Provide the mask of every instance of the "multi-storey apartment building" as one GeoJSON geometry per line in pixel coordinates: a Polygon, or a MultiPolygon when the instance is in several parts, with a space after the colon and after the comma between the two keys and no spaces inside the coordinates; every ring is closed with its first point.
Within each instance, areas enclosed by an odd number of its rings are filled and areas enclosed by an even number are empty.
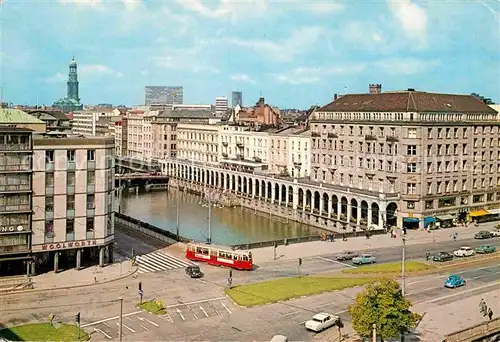
{"type": "Polygon", "coordinates": [[[114,223],[113,210],[114,168],[114,140],[99,137],[87,138],[70,137],[56,138],[45,136],[35,136],[33,140],[33,193],[32,204],[33,208],[32,227],[32,252],[37,264],[52,263],[56,272],[62,268],[75,267],[80,268],[84,262],[98,257],[102,267],[108,258],[111,263],[113,254],[114,223]]]}
{"type": "Polygon", "coordinates": [[[94,108],[96,109],[88,110],[76,111],[73,113],[72,130],[75,134],[80,134],[86,136],[101,136],[106,137],[111,135],[108,131],[109,124],[112,120],[114,122],[120,118],[121,113],[119,109],[107,108],[94,108]]]}
{"type": "Polygon", "coordinates": [[[153,138],[152,125],[153,117],[159,113],[155,111],[149,112],[137,111],[129,111],[127,114],[127,156],[135,159],[149,161],[153,155],[153,138]]]}
{"type": "Polygon", "coordinates": [[[289,176],[297,178],[309,177],[310,173],[311,141],[311,135],[309,129],[304,126],[292,126],[269,134],[270,149],[269,160],[269,172],[289,176]]]}
{"type": "Polygon", "coordinates": [[[162,105],[183,104],[183,86],[145,86],[145,105],[152,105],[157,104],[162,105]]]}
{"type": "Polygon", "coordinates": [[[8,261],[13,261],[20,265],[22,261],[28,259],[31,252],[31,234],[32,230],[31,221],[32,208],[31,203],[32,181],[32,131],[28,129],[7,127],[0,127],[0,243],[0,274],[4,268],[9,268],[8,261]]]}
{"type": "MultiPolygon", "coordinates": [[[[397,200],[390,203],[386,208],[388,225],[423,227],[436,220],[443,222],[457,218],[464,219],[467,214],[474,219],[490,213],[484,209],[500,207],[500,123],[497,119],[497,112],[472,96],[428,93],[411,90],[407,91],[351,95],[346,95],[319,109],[314,113],[311,122],[312,141],[311,162],[312,169],[311,176],[312,180],[319,183],[338,185],[349,190],[352,195],[358,193],[375,198],[398,195],[397,200]]],[[[348,203],[345,197],[337,198],[344,212],[353,207],[362,212],[368,210],[365,202],[359,203],[354,199],[348,203]]]]}
{"type": "Polygon", "coordinates": [[[127,156],[128,138],[128,120],[126,116],[125,116],[115,122],[114,134],[115,138],[115,155],[121,157],[127,156]]]}
{"type": "Polygon", "coordinates": [[[177,158],[197,161],[211,164],[218,163],[219,159],[219,125],[210,124],[201,124],[179,123],[177,126],[177,158]]]}

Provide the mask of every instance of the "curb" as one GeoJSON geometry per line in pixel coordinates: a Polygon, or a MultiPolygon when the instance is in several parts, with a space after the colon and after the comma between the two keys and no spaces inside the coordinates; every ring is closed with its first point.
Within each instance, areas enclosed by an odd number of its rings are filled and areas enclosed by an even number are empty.
{"type": "Polygon", "coordinates": [[[41,289],[9,291],[2,293],[2,295],[15,295],[31,293],[48,292],[46,291],[62,290],[82,288],[87,287],[96,286],[122,280],[126,278],[135,274],[138,270],[138,266],[134,266],[135,269],[127,274],[113,279],[106,280],[101,282],[72,286],[54,287],[55,288],[41,289]]]}

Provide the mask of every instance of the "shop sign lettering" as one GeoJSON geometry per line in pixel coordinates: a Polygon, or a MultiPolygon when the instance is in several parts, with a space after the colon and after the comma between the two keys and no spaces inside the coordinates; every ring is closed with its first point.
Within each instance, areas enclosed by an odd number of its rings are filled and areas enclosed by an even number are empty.
{"type": "Polygon", "coordinates": [[[25,226],[20,225],[18,226],[0,226],[0,233],[6,233],[21,232],[25,230],[24,227],[25,226]]]}
{"type": "Polygon", "coordinates": [[[42,250],[55,250],[64,249],[75,248],[93,246],[97,245],[97,241],[95,240],[83,240],[85,241],[80,241],[56,243],[42,245],[42,250]]]}

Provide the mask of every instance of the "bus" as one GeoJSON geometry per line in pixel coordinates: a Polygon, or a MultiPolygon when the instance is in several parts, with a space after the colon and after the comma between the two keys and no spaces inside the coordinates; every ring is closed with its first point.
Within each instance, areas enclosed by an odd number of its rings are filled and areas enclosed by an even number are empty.
{"type": "Polygon", "coordinates": [[[230,247],[220,246],[193,242],[186,245],[186,258],[193,261],[197,261],[206,262],[210,265],[223,266],[233,268],[239,270],[253,270],[252,254],[250,251],[234,250],[230,247]]]}

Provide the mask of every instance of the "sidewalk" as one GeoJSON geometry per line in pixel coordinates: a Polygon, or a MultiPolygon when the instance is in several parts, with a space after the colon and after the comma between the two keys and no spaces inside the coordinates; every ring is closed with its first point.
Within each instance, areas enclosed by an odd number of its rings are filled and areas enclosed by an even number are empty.
{"type": "MultiPolygon", "coordinates": [[[[287,246],[278,246],[276,253],[280,260],[292,259],[315,256],[345,250],[352,250],[354,251],[401,246],[401,239],[398,230],[398,239],[390,238],[390,234],[379,235],[375,235],[368,239],[363,236],[349,239],[343,243],[341,237],[337,237],[334,242],[314,241],[295,244],[291,244],[287,246]]],[[[450,241],[452,233],[457,233],[457,240],[461,240],[473,238],[474,234],[479,231],[484,230],[491,231],[499,221],[480,224],[477,228],[471,224],[467,227],[456,227],[436,230],[429,232],[422,230],[409,230],[406,236],[406,245],[410,245],[426,243],[438,243],[441,241],[450,241]]],[[[264,247],[260,248],[252,249],[253,260],[256,264],[274,260],[274,247],[264,247]]]]}
{"type": "MultiPolygon", "coordinates": [[[[132,265],[130,261],[127,260],[115,263],[101,268],[98,266],[91,266],[78,271],[75,269],[64,270],[57,274],[50,272],[34,276],[32,279],[34,283],[34,291],[69,288],[93,285],[120,279],[130,275],[135,272],[137,267],[132,265]]],[[[19,292],[18,291],[6,292],[9,293],[19,292]]]]}

